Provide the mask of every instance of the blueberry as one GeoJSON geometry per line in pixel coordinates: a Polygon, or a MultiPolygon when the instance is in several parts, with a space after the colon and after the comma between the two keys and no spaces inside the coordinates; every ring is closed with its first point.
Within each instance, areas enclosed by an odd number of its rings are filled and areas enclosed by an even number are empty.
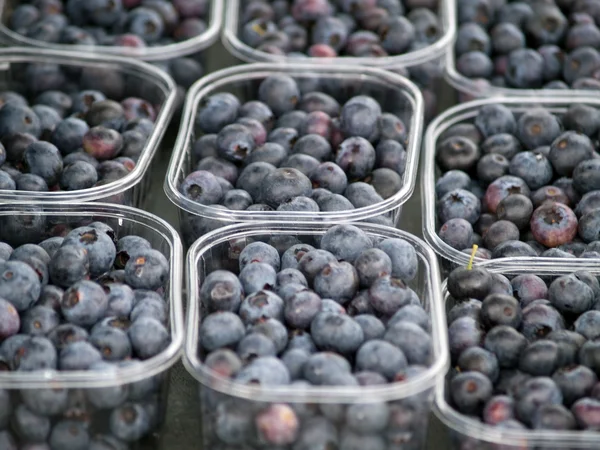
{"type": "Polygon", "coordinates": [[[200,340],[203,348],[209,351],[215,350],[222,347],[229,347],[235,345],[241,340],[245,333],[244,326],[240,318],[236,315],[230,312],[224,311],[220,311],[208,315],[202,324],[200,332],[200,340]]]}
{"type": "Polygon", "coordinates": [[[470,51],[479,51],[490,55],[491,47],[491,43],[490,38],[485,29],[478,24],[470,21],[469,23],[461,24],[458,29],[455,45],[455,52],[459,56],[470,51]]]}
{"type": "Polygon", "coordinates": [[[552,375],[552,378],[562,392],[565,405],[569,406],[581,398],[589,395],[597,382],[597,378],[594,372],[589,368],[582,365],[576,365],[560,368],[552,375]]]}
{"type": "Polygon", "coordinates": [[[402,350],[409,364],[425,365],[429,365],[432,351],[432,345],[430,335],[417,325],[409,322],[400,321],[389,326],[384,336],[384,340],[388,341],[402,350]]]}
{"type": "Polygon", "coordinates": [[[151,249],[141,249],[134,257],[129,260],[125,266],[125,280],[133,289],[147,289],[154,290],[159,288],[165,286],[169,275],[169,264],[164,255],[157,250],[151,249]]]}
{"type": "Polygon", "coordinates": [[[269,386],[285,385],[290,383],[290,375],[285,366],[278,358],[266,356],[268,357],[260,357],[255,359],[239,371],[235,379],[237,382],[245,384],[255,384],[269,386]]]}
{"type": "Polygon", "coordinates": [[[83,328],[76,325],[65,323],[66,324],[61,324],[53,328],[47,335],[48,338],[59,351],[61,350],[69,344],[73,342],[83,341],[87,341],[89,336],[87,331],[83,328]]]}
{"type": "Polygon", "coordinates": [[[311,334],[318,348],[327,351],[335,351],[344,354],[349,354],[357,350],[364,340],[364,335],[361,327],[352,318],[348,316],[324,312],[320,312],[313,320],[311,324],[311,334]]]}
{"type": "Polygon", "coordinates": [[[385,200],[377,192],[373,186],[364,182],[354,182],[349,184],[344,193],[344,197],[356,208],[370,207],[381,203],[385,200]]]}
{"type": "Polygon", "coordinates": [[[522,390],[519,391],[520,395],[516,398],[515,407],[517,417],[525,423],[531,424],[535,415],[543,405],[554,405],[561,404],[563,399],[561,391],[551,378],[545,377],[535,377],[526,381],[522,390]]]}
{"type": "Polygon", "coordinates": [[[293,110],[300,99],[300,92],[296,83],[292,78],[286,75],[271,75],[263,80],[260,85],[258,92],[258,99],[268,105],[275,115],[279,116],[285,113],[293,110]]]}
{"type": "Polygon", "coordinates": [[[102,354],[91,343],[84,341],[76,341],[68,343],[60,352],[58,363],[60,370],[70,371],[71,370],[88,370],[96,363],[102,361],[102,354]]]}
{"type": "Polygon", "coordinates": [[[587,430],[597,430],[599,427],[598,421],[596,415],[600,407],[600,403],[598,400],[590,398],[582,398],[573,404],[571,410],[580,428],[587,430]]]}
{"type": "Polygon", "coordinates": [[[24,311],[33,305],[39,298],[41,291],[41,285],[37,273],[26,263],[19,261],[8,261],[0,264],[0,297],[11,303],[19,311],[24,311]]]}
{"type": "Polygon", "coordinates": [[[4,103],[3,108],[0,108],[0,120],[2,124],[0,127],[0,138],[4,140],[17,133],[27,133],[32,135],[35,137],[39,137],[41,130],[41,123],[35,112],[26,106],[14,102],[4,103]]]}
{"type": "Polygon", "coordinates": [[[328,263],[315,277],[313,281],[315,292],[325,298],[330,298],[342,304],[347,303],[354,295],[358,288],[359,280],[357,271],[350,263],[342,261],[338,263],[328,263]]]}
{"type": "Polygon", "coordinates": [[[357,352],[356,363],[358,369],[372,371],[378,373],[391,380],[394,378],[397,373],[405,369],[407,365],[407,360],[404,354],[401,350],[385,340],[374,339],[364,343],[357,352]]]}
{"type": "Polygon", "coordinates": [[[571,209],[564,204],[556,203],[546,203],[539,207],[533,212],[530,224],[533,235],[536,240],[547,247],[556,247],[560,245],[571,241],[577,235],[577,218],[571,209]]]}
{"type": "Polygon", "coordinates": [[[84,422],[66,419],[58,422],[53,426],[50,434],[49,441],[51,448],[69,448],[75,450],[83,450],[89,448],[90,437],[84,422]]]}
{"type": "MultiPolygon", "coordinates": [[[[511,134],[507,133],[500,133],[492,135],[485,139],[481,145],[481,149],[484,154],[497,154],[502,156],[508,160],[512,159],[515,156],[522,150],[522,146],[517,138],[511,134]]],[[[496,161],[496,166],[502,166],[502,160],[496,161]]],[[[489,165],[489,161],[486,161],[486,165],[489,165]]]]}
{"type": "Polygon", "coordinates": [[[498,325],[491,329],[484,338],[484,348],[489,351],[495,354],[500,368],[510,368],[516,365],[527,344],[525,336],[509,326],[503,325],[498,325]]]}
{"type": "Polygon", "coordinates": [[[255,323],[258,320],[262,318],[274,318],[279,320],[283,319],[284,304],[282,299],[271,291],[260,290],[249,295],[243,300],[240,306],[239,313],[240,317],[246,325],[255,323]]]}
{"type": "MultiPolygon", "coordinates": [[[[440,141],[436,149],[436,160],[438,164],[444,171],[457,170],[469,171],[477,162],[480,156],[480,151],[478,146],[472,140],[462,136],[452,136],[440,141]]],[[[462,188],[458,184],[455,188],[462,188]]]]}
{"type": "Polygon", "coordinates": [[[52,331],[55,327],[59,325],[60,319],[56,311],[50,308],[43,306],[36,306],[26,311],[21,320],[21,332],[34,336],[43,336],[52,331]]]}
{"type": "Polygon", "coordinates": [[[497,395],[489,399],[484,408],[482,415],[485,423],[493,425],[497,425],[508,420],[514,419],[514,401],[512,397],[501,395],[497,395]]]}
{"type": "Polygon", "coordinates": [[[494,354],[480,347],[469,347],[460,354],[457,364],[461,372],[475,371],[481,373],[493,382],[497,381],[499,374],[498,360],[494,354]]]}
{"type": "Polygon", "coordinates": [[[368,341],[381,338],[385,332],[385,327],[381,321],[375,317],[369,314],[362,314],[360,315],[355,315],[354,319],[361,327],[363,331],[365,341],[368,341]]]}
{"type": "Polygon", "coordinates": [[[538,276],[531,274],[525,274],[514,277],[511,281],[513,295],[520,303],[523,307],[526,306],[536,299],[543,299],[548,298],[548,288],[543,280],[538,276]]]}
{"type": "Polygon", "coordinates": [[[287,324],[292,327],[298,329],[305,329],[309,327],[313,320],[320,311],[322,302],[320,297],[312,291],[307,290],[303,290],[290,297],[286,302],[284,313],[287,324]]]}
{"type": "Polygon", "coordinates": [[[241,302],[244,293],[242,285],[236,276],[231,272],[220,270],[209,273],[203,283],[200,290],[200,299],[203,305],[210,311],[237,311],[241,302]]]}
{"type": "Polygon", "coordinates": [[[560,361],[560,349],[558,344],[552,341],[545,339],[541,339],[529,344],[523,351],[520,358],[519,369],[523,372],[535,376],[550,376],[559,367],[560,361]]]}
{"type": "Polygon", "coordinates": [[[450,382],[450,388],[452,401],[458,410],[463,413],[471,415],[480,413],[488,400],[492,397],[493,387],[491,381],[484,375],[478,372],[470,371],[457,374],[450,382]]]}
{"type": "Polygon", "coordinates": [[[438,201],[437,206],[438,216],[441,222],[444,223],[451,219],[460,218],[467,220],[471,224],[475,223],[480,213],[481,207],[479,199],[470,192],[463,189],[456,189],[447,193],[438,201]]]}
{"type": "Polygon", "coordinates": [[[493,73],[493,64],[490,58],[484,53],[480,51],[470,51],[463,54],[458,58],[456,63],[457,69],[461,74],[469,78],[489,78],[493,73]]]}
{"type": "Polygon", "coordinates": [[[88,341],[99,350],[104,360],[109,361],[120,361],[132,357],[132,350],[130,340],[125,332],[117,328],[108,327],[94,327],[88,341]]]}
{"type": "Polygon", "coordinates": [[[538,304],[532,303],[523,309],[523,317],[521,330],[523,334],[527,339],[532,340],[542,338],[554,331],[565,329],[563,318],[557,310],[552,307],[545,304],[538,304]]]}
{"type": "Polygon", "coordinates": [[[548,292],[548,298],[559,311],[566,314],[582,314],[590,309],[595,299],[594,291],[585,283],[579,280],[576,275],[572,274],[562,276],[553,281],[550,286],[548,292]]]}

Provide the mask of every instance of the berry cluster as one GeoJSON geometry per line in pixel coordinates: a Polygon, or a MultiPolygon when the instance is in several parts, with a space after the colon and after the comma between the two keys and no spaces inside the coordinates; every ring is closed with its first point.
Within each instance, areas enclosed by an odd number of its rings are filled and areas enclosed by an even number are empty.
{"type": "Polygon", "coordinates": [[[597,379],[600,369],[598,362],[600,319],[600,285],[597,278],[589,272],[580,271],[565,275],[542,278],[536,275],[524,274],[509,278],[498,273],[491,273],[482,267],[470,269],[462,267],[450,273],[447,286],[451,296],[448,316],[448,333],[453,367],[449,375],[448,395],[452,406],[465,415],[476,417],[487,424],[508,430],[539,429],[544,430],[597,430],[600,425],[600,384],[597,379]]]}
{"type": "MultiPolygon", "coordinates": [[[[203,279],[198,298],[206,314],[200,324],[199,339],[200,353],[204,363],[214,374],[244,385],[285,386],[301,389],[307,386],[369,386],[400,382],[420,375],[431,363],[433,353],[430,318],[418,296],[407,284],[418,275],[418,257],[412,245],[400,238],[377,238],[352,225],[335,225],[314,242],[317,247],[291,239],[270,238],[268,242],[256,241],[246,244],[239,254],[239,269],[212,271],[203,279]]],[[[204,395],[207,428],[215,446],[226,444],[294,445],[298,448],[329,448],[328,445],[348,449],[371,442],[369,448],[385,448],[385,444],[401,443],[417,447],[423,444],[423,435],[414,430],[427,420],[428,394],[417,395],[404,401],[359,403],[350,405],[322,403],[314,412],[309,404],[262,403],[237,399],[206,389],[204,395]]]]}
{"type": "Polygon", "coordinates": [[[436,153],[436,162],[443,173],[436,183],[437,216],[441,225],[439,236],[446,244],[459,251],[469,252],[473,244],[481,245],[477,255],[483,258],[498,258],[514,256],[575,257],[600,258],[600,209],[600,163],[597,140],[600,123],[600,112],[594,107],[583,104],[574,104],[563,114],[555,114],[544,108],[533,107],[524,112],[515,114],[503,104],[490,104],[480,108],[473,123],[460,123],[449,128],[439,137],[436,153]]]}

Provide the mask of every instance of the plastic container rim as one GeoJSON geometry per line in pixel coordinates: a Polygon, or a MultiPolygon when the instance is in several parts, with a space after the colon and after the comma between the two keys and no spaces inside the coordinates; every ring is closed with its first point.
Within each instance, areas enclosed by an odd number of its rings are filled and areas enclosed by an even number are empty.
{"type": "Polygon", "coordinates": [[[168,198],[181,209],[193,214],[229,222],[262,220],[266,221],[315,222],[357,221],[384,214],[397,209],[408,200],[413,193],[416,181],[424,117],[423,95],[414,83],[402,76],[376,68],[362,67],[359,74],[354,66],[334,65],[288,64],[284,65],[258,63],[233,67],[215,72],[197,81],[189,90],[185,100],[180,126],[164,184],[164,190],[168,198]],[[412,105],[411,121],[409,127],[408,145],[406,147],[407,157],[405,171],[402,177],[403,183],[401,189],[392,196],[377,204],[345,211],[322,212],[242,211],[223,210],[212,205],[202,205],[183,196],[178,189],[178,177],[183,169],[194,129],[199,101],[213,91],[233,83],[265,78],[270,75],[279,73],[293,75],[298,72],[306,74],[326,76],[342,75],[359,79],[375,78],[402,89],[407,95],[412,105]]]}
{"type": "Polygon", "coordinates": [[[418,379],[378,386],[348,387],[314,386],[299,389],[288,386],[270,387],[266,389],[256,386],[239,384],[224,378],[205,366],[198,357],[199,313],[199,275],[197,269],[198,262],[204,253],[211,250],[214,246],[228,242],[232,239],[249,237],[266,233],[284,235],[291,232],[306,235],[322,234],[330,227],[326,226],[295,226],[291,224],[272,225],[264,221],[250,224],[236,224],[220,228],[199,238],[190,248],[187,255],[187,288],[188,300],[186,334],[183,363],[189,373],[204,386],[232,396],[251,400],[271,402],[340,403],[392,401],[413,396],[442,382],[449,365],[449,354],[447,342],[447,333],[440,289],[441,281],[436,257],[432,250],[420,239],[410,234],[394,228],[373,224],[351,224],[361,228],[371,234],[402,238],[413,245],[426,272],[427,285],[423,295],[428,297],[429,313],[432,325],[432,341],[435,360],[418,379]]]}
{"type": "MultiPolygon", "coordinates": [[[[598,432],[590,431],[534,430],[524,430],[502,429],[479,422],[464,415],[455,410],[446,400],[445,396],[446,382],[441,382],[435,388],[435,397],[433,410],[438,419],[451,430],[474,439],[501,446],[513,446],[517,448],[535,448],[548,446],[548,448],[585,448],[594,449],[598,448],[598,432]]],[[[530,265],[521,265],[510,261],[502,262],[491,260],[476,265],[488,270],[493,273],[510,274],[565,275],[577,270],[587,270],[600,276],[600,267],[591,265],[574,265],[570,268],[564,265],[545,265],[541,267],[536,259],[521,257],[522,262],[528,261],[530,265]]],[[[442,297],[445,306],[448,295],[445,279],[442,286],[442,297]]]]}
{"type": "MultiPolygon", "coordinates": [[[[513,110],[525,109],[529,106],[544,106],[550,108],[567,108],[575,103],[584,103],[600,108],[600,97],[596,98],[589,95],[577,95],[573,94],[569,97],[541,97],[534,99],[530,97],[501,97],[483,98],[464,103],[448,109],[431,122],[425,133],[423,145],[423,157],[421,178],[422,204],[422,228],[424,239],[435,251],[440,256],[454,263],[466,265],[471,257],[453,248],[441,240],[438,234],[436,206],[437,201],[435,192],[436,172],[435,156],[437,140],[441,134],[451,126],[476,116],[477,110],[483,106],[493,104],[502,104],[513,110]]],[[[594,258],[586,259],[584,263],[577,259],[530,257],[510,257],[491,260],[497,262],[511,260],[524,265],[532,263],[537,267],[579,267],[589,265],[600,264],[600,258],[594,258]]],[[[476,256],[475,262],[482,263],[486,260],[476,256]]]]}
{"type": "MultiPolygon", "coordinates": [[[[0,22],[0,40],[9,46],[18,46],[64,52],[72,52],[92,54],[97,57],[110,56],[120,56],[140,59],[146,61],[158,61],[171,59],[199,52],[211,46],[218,38],[223,23],[224,0],[211,0],[208,26],[203,34],[181,42],[153,47],[136,48],[112,46],[88,45],[49,44],[39,40],[26,37],[8,28],[4,23],[0,22]]],[[[6,6],[8,0],[0,0],[0,15],[6,6]]]]}
{"type": "Polygon", "coordinates": [[[7,216],[39,214],[47,216],[58,215],[68,217],[90,216],[117,219],[127,222],[142,224],[163,237],[170,249],[169,274],[169,318],[171,341],[168,347],[159,354],[142,362],[138,367],[120,367],[111,372],[42,370],[29,372],[0,372],[0,389],[65,388],[98,388],[135,382],[162,373],[179,360],[184,340],[184,325],[182,299],[182,274],[183,249],[179,236],[173,227],[164,220],[148,212],[127,206],[104,203],[72,203],[61,205],[35,205],[21,203],[0,205],[0,217],[7,216]],[[103,376],[98,378],[99,373],[103,376]]]}
{"type": "MultiPolygon", "coordinates": [[[[456,15],[454,1],[446,0],[440,0],[440,5],[437,15],[442,25],[443,35],[434,43],[420,49],[400,55],[381,57],[350,57],[346,56],[331,58],[306,57],[313,64],[323,64],[341,63],[347,65],[360,65],[390,69],[397,67],[410,67],[422,64],[443,56],[453,44],[456,31],[456,21],[452,20],[456,15]]],[[[293,63],[299,59],[285,55],[274,55],[254,49],[243,42],[238,36],[240,5],[240,0],[228,0],[228,6],[225,12],[225,21],[222,33],[222,41],[225,48],[234,56],[246,62],[293,63]]]]}
{"type": "Polygon", "coordinates": [[[117,66],[125,73],[131,72],[143,77],[150,81],[160,88],[165,97],[154,123],[153,131],[148,137],[143,150],[133,170],[121,179],[102,185],[80,190],[70,191],[40,192],[13,190],[0,190],[0,202],[31,202],[35,203],[58,202],[74,202],[99,200],[125,191],[139,183],[148,169],[174,113],[176,97],[176,86],[171,77],[158,68],[146,63],[128,58],[115,56],[102,56],[82,53],[72,54],[60,51],[13,47],[11,48],[0,48],[0,70],[8,70],[11,63],[35,64],[42,63],[86,67],[108,64],[117,66]]]}

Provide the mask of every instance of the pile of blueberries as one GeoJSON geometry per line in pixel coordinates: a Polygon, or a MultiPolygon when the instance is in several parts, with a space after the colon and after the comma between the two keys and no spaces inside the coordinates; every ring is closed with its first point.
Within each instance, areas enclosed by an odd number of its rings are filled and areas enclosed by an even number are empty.
{"type": "Polygon", "coordinates": [[[600,17],[596,1],[559,0],[529,1],[457,0],[459,26],[455,45],[456,69],[463,76],[499,87],[522,89],[600,89],[600,17]]]}
{"type": "Polygon", "coordinates": [[[454,367],[449,374],[447,391],[450,403],[458,411],[486,424],[509,430],[598,430],[600,426],[600,384],[598,380],[600,343],[600,286],[597,277],[585,271],[543,278],[532,274],[523,274],[508,278],[500,273],[491,273],[484,268],[475,267],[471,270],[462,266],[449,274],[447,288],[452,298],[447,302],[451,308],[447,314],[450,351],[454,367]]]}
{"type": "MultiPolygon", "coordinates": [[[[47,44],[52,43],[64,45],[95,45],[138,48],[170,45],[202,35],[207,29],[206,21],[209,13],[210,5],[209,0],[92,0],[33,0],[20,3],[7,18],[7,26],[12,30],[27,37],[47,44]]],[[[180,57],[156,64],[171,74],[177,84],[186,89],[204,74],[203,66],[199,56],[180,57]]]]}
{"type": "MultiPolygon", "coordinates": [[[[270,75],[259,84],[257,99],[243,103],[231,93],[217,93],[207,97],[201,105],[196,118],[197,127],[203,135],[193,143],[191,150],[194,170],[179,184],[180,193],[194,202],[228,210],[305,212],[342,211],[374,205],[391,197],[402,187],[407,154],[405,148],[408,130],[404,122],[395,114],[384,112],[377,100],[367,95],[352,96],[342,105],[333,96],[309,86],[308,93],[289,75],[270,75]]],[[[387,225],[393,225],[388,216],[375,219],[387,225]]],[[[201,224],[192,224],[192,228],[207,228],[206,221],[200,218],[201,224]]]]}
{"type": "MultiPolygon", "coordinates": [[[[301,242],[294,236],[278,236],[236,244],[237,266],[210,271],[202,281],[199,296],[203,317],[199,331],[199,353],[205,365],[216,376],[229,379],[238,384],[272,387],[285,386],[300,390],[309,386],[345,386],[350,387],[383,385],[419,377],[431,363],[433,355],[430,318],[417,294],[407,285],[418,276],[418,257],[413,246],[403,239],[374,236],[353,225],[335,225],[312,241],[316,246],[301,242]]],[[[347,404],[333,403],[269,403],[247,400],[203,389],[204,428],[210,448],[243,448],[345,449],[423,448],[431,391],[399,401],[347,404]]]]}
{"type": "Polygon", "coordinates": [[[514,113],[503,104],[489,104],[480,108],[472,123],[459,123],[448,128],[437,141],[436,162],[442,173],[435,186],[437,201],[437,217],[441,226],[438,233],[441,240],[456,250],[470,253],[472,244],[480,245],[477,256],[487,259],[520,256],[600,258],[600,160],[598,150],[598,133],[600,129],[600,111],[595,107],[583,104],[573,104],[562,114],[555,114],[541,107],[531,107],[522,112],[514,113]]]}
{"type": "MultiPolygon", "coordinates": [[[[4,241],[0,242],[0,370],[18,373],[38,371],[89,371],[99,378],[123,368],[142,368],[142,361],[159,354],[171,343],[168,322],[168,305],[164,298],[169,275],[169,263],[163,254],[153,248],[148,240],[136,235],[117,236],[113,228],[103,222],[93,222],[72,228],[64,223],[48,224],[41,219],[25,216],[2,217],[3,234],[18,236],[17,227],[36,239],[13,247],[4,241]]],[[[147,378],[135,383],[88,389],[66,389],[59,386],[36,389],[0,389],[0,446],[3,450],[24,449],[124,449],[152,433],[161,418],[161,376],[147,378]]]]}
{"type": "MultiPolygon", "coordinates": [[[[96,68],[83,71],[80,76],[80,86],[70,85],[59,66],[40,64],[30,64],[25,70],[26,87],[23,91],[13,90],[0,91],[0,190],[19,190],[40,192],[53,191],[77,191],[111,183],[127,175],[135,166],[149,136],[152,132],[157,111],[149,101],[133,96],[124,98],[110,99],[108,94],[96,89],[96,68]]],[[[115,83],[109,92],[119,91],[115,83]]],[[[115,78],[110,76],[108,83],[115,78]]]]}
{"type": "Polygon", "coordinates": [[[380,57],[400,55],[429,46],[438,40],[443,32],[437,13],[438,0],[252,0],[241,2],[240,32],[242,41],[251,47],[266,53],[299,57],[335,57],[340,56],[363,57],[380,57]]]}

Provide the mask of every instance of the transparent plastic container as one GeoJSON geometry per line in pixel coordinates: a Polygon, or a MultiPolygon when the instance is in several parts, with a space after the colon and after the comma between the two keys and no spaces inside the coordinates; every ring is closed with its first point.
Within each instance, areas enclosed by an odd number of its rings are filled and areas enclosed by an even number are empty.
{"type": "MultiPolygon", "coordinates": [[[[435,255],[423,241],[403,231],[377,225],[357,224],[373,238],[399,237],[413,245],[419,258],[418,276],[409,284],[416,291],[431,319],[433,350],[432,365],[419,377],[409,381],[377,386],[355,388],[350,387],[312,386],[301,389],[284,386],[268,388],[258,386],[238,384],[217,374],[202,363],[199,345],[199,326],[207,308],[200,301],[199,290],[205,276],[218,268],[237,271],[239,254],[245,245],[253,240],[265,240],[272,236],[293,236],[308,242],[324,234],[327,227],[310,226],[296,227],[292,224],[253,223],[232,225],[209,234],[200,239],[190,248],[187,258],[187,271],[188,307],[184,364],[192,376],[198,381],[201,406],[201,424],[203,431],[203,448],[212,449],[224,444],[215,433],[215,414],[227,403],[235,406],[235,411],[246,411],[248,415],[238,416],[240,421],[247,419],[253,421],[261,410],[274,404],[286,404],[296,411],[300,428],[313,426],[323,411],[329,417],[341,415],[342,421],[335,426],[334,436],[344,428],[343,415],[347,406],[359,403],[386,403],[390,412],[388,426],[378,434],[385,441],[388,449],[424,449],[430,409],[434,387],[441,383],[449,361],[446,330],[441,297],[439,273],[435,255]],[[404,425],[394,426],[396,420],[404,425]]],[[[231,449],[254,449],[254,442],[234,442],[237,436],[232,436],[231,449]]],[[[331,448],[344,448],[341,443],[331,441],[331,448]]]]}
{"type": "Polygon", "coordinates": [[[275,55],[255,49],[243,42],[239,34],[239,30],[241,26],[240,13],[245,0],[228,0],[222,34],[222,42],[226,49],[236,58],[244,62],[264,62],[294,64],[300,61],[304,61],[314,64],[340,64],[356,66],[375,67],[389,70],[409,78],[421,88],[425,101],[425,118],[428,122],[440,111],[444,109],[443,90],[444,67],[446,56],[453,44],[456,32],[456,20],[451,20],[456,15],[454,10],[456,6],[452,0],[439,0],[438,14],[442,29],[442,35],[439,40],[432,44],[419,49],[401,55],[382,57],[356,57],[344,56],[333,58],[322,58],[312,57],[300,59],[283,55],[275,55]]]}
{"type": "Polygon", "coordinates": [[[13,410],[23,403],[38,414],[42,414],[49,418],[53,427],[60,420],[82,421],[88,424],[89,437],[108,433],[109,419],[115,409],[95,407],[102,398],[114,398],[116,390],[130,391],[118,408],[127,416],[129,404],[142,404],[152,421],[149,433],[129,443],[131,449],[154,448],[166,413],[170,369],[179,359],[184,337],[182,300],[182,246],[177,232],[165,221],[149,213],[124,206],[96,203],[62,205],[44,205],[16,204],[0,206],[0,240],[16,246],[25,243],[37,243],[48,237],[69,229],[95,221],[105,222],[113,228],[117,238],[127,235],[136,234],[148,240],[155,249],[163,253],[170,262],[170,276],[163,296],[169,305],[168,325],[171,336],[171,343],[163,352],[136,365],[120,367],[113,372],[70,371],[66,372],[53,371],[13,372],[0,370],[0,393],[11,393],[13,410]],[[46,393],[54,393],[54,401],[44,400],[46,393]],[[87,401],[94,396],[95,402],[87,401]]]}
{"type": "Polygon", "coordinates": [[[105,90],[104,75],[112,77],[109,88],[117,100],[131,96],[136,96],[148,101],[155,107],[157,114],[153,130],[147,140],[134,169],[121,179],[84,190],[39,192],[14,190],[0,190],[0,203],[15,202],[71,202],[106,201],[141,207],[150,181],[145,175],[148,171],[174,112],[176,92],[173,80],[162,71],[151,65],[127,58],[110,56],[102,57],[81,53],[74,54],[47,50],[20,48],[0,49],[0,90],[15,90],[27,96],[36,92],[28,92],[23,82],[29,65],[46,65],[51,68],[59,66],[62,79],[49,81],[49,89],[68,89],[71,83],[79,84],[83,80],[84,88],[105,90]]]}
{"type": "Polygon", "coordinates": [[[91,46],[50,43],[26,37],[8,28],[6,24],[14,8],[20,4],[19,0],[1,0],[0,5],[0,41],[9,46],[19,46],[58,51],[72,51],[85,54],[95,53],[112,56],[124,56],[149,61],[164,61],[198,52],[212,45],[217,39],[221,30],[224,7],[224,0],[211,0],[207,28],[205,32],[191,39],[167,45],[140,48],[109,46],[91,46]]]}
{"type": "MultiPolygon", "coordinates": [[[[439,383],[435,389],[435,401],[433,409],[436,416],[448,429],[450,448],[458,450],[519,450],[534,449],[557,450],[585,449],[592,450],[598,449],[600,436],[598,432],[592,431],[532,430],[512,430],[500,429],[464,415],[455,410],[448,402],[448,387],[446,383],[439,383]]],[[[541,277],[566,275],[578,270],[586,270],[597,276],[600,275],[599,266],[572,263],[559,265],[545,264],[540,265],[540,260],[533,258],[520,258],[524,264],[514,264],[510,262],[498,263],[492,260],[478,265],[478,267],[485,267],[489,272],[510,275],[534,274],[541,277]]],[[[448,294],[445,280],[442,286],[446,312],[452,307],[452,297],[448,294]]]]}
{"type": "MultiPolygon", "coordinates": [[[[456,67],[456,57],[454,49],[454,43],[453,41],[445,55],[445,78],[448,83],[457,90],[458,98],[459,102],[466,102],[477,98],[497,96],[514,96],[543,98],[547,97],[554,98],[569,98],[575,95],[590,95],[590,91],[581,91],[569,89],[560,90],[556,89],[520,89],[500,87],[494,86],[486,80],[468,78],[460,73],[456,67]]],[[[449,0],[455,6],[447,10],[452,16],[449,20],[455,25],[455,34],[458,30],[457,21],[457,6],[461,0],[449,0]]]]}
{"type": "MultiPolygon", "coordinates": [[[[589,95],[585,96],[579,96],[571,94],[570,98],[561,98],[539,97],[534,99],[525,97],[506,97],[481,99],[462,104],[449,109],[436,118],[430,125],[425,133],[423,147],[421,188],[423,233],[425,239],[438,255],[451,265],[466,265],[470,259],[470,255],[460,252],[442,241],[437,232],[441,226],[437,219],[435,184],[440,174],[436,166],[435,157],[437,140],[442,133],[450,127],[459,123],[472,123],[481,107],[490,104],[503,104],[516,113],[523,112],[535,106],[540,106],[554,113],[564,113],[573,103],[580,103],[600,108],[600,99],[589,95]]],[[[537,264],[564,265],[566,260],[562,258],[547,258],[533,258],[537,264]]],[[[495,262],[503,262],[507,260],[522,261],[524,266],[526,260],[530,262],[531,258],[502,258],[494,259],[495,262]]],[[[600,264],[600,259],[596,258],[585,259],[586,264],[600,264]]],[[[478,263],[485,261],[477,256],[474,260],[478,263]]]]}
{"type": "MultiPolygon", "coordinates": [[[[387,214],[395,224],[400,219],[401,206],[412,194],[416,180],[423,121],[423,100],[418,88],[408,80],[395,74],[378,69],[361,68],[360,73],[351,66],[308,65],[296,64],[283,65],[263,64],[254,64],[234,67],[213,73],[198,81],[190,90],[186,99],[182,120],[165,181],[165,191],[169,199],[180,209],[182,222],[191,215],[211,219],[214,228],[236,222],[249,221],[331,223],[342,221],[360,221],[387,214]],[[200,135],[195,129],[196,116],[200,102],[209,95],[219,92],[232,92],[243,102],[257,98],[258,83],[270,75],[279,73],[290,75],[301,83],[317,79],[325,92],[340,91],[345,99],[358,94],[372,95],[381,105],[384,112],[396,113],[403,121],[409,130],[406,147],[407,157],[402,187],[395,195],[374,205],[341,212],[292,212],[270,211],[266,212],[248,211],[234,211],[197,203],[183,196],[179,190],[180,183],[192,170],[196,163],[192,161],[191,146],[200,135]]],[[[201,236],[198,232],[184,240],[191,243],[201,236]]]]}
{"type": "MultiPolygon", "coordinates": [[[[355,57],[317,58],[313,57],[309,58],[311,63],[357,65],[389,69],[417,66],[433,60],[440,59],[453,44],[456,28],[456,20],[452,20],[456,15],[454,10],[456,6],[453,1],[445,0],[440,0],[438,13],[443,33],[439,40],[432,44],[423,48],[400,55],[383,57],[355,57]]],[[[245,62],[293,63],[299,60],[297,58],[270,54],[251,47],[242,41],[239,36],[240,18],[240,9],[245,0],[229,0],[225,13],[225,22],[222,34],[222,40],[225,47],[236,57],[245,62]]]]}

